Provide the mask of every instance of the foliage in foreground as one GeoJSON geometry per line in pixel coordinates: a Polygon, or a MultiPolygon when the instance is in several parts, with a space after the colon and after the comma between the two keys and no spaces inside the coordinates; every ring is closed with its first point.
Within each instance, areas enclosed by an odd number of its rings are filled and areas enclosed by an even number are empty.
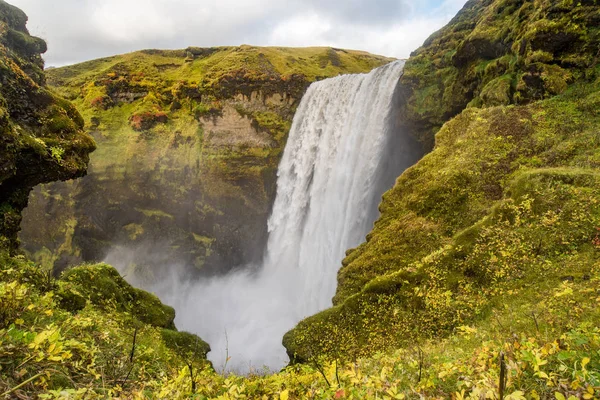
{"type": "Polygon", "coordinates": [[[204,357],[210,349],[207,344],[194,335],[173,330],[174,311],[163,305],[151,294],[132,288],[112,268],[105,265],[77,267],[64,274],[64,279],[56,280],[47,272],[21,258],[10,258],[0,254],[0,393],[29,399],[46,392],[51,399],[54,393],[64,392],[60,397],[86,393],[104,397],[116,397],[124,393],[142,390],[144,382],[160,379],[176,374],[181,366],[193,372],[210,367],[204,357]],[[86,278],[79,282],[78,275],[86,278]]]}
{"type": "MultiPolygon", "coordinates": [[[[600,397],[600,292],[600,267],[598,263],[585,279],[568,278],[558,283],[541,279],[536,285],[512,287],[492,315],[470,326],[461,326],[447,339],[414,343],[401,349],[346,363],[315,361],[311,364],[291,366],[280,372],[270,375],[255,374],[248,377],[216,373],[203,359],[206,349],[198,339],[189,341],[187,346],[178,341],[168,340],[165,329],[143,323],[128,311],[118,311],[117,302],[94,303],[90,296],[84,309],[72,313],[61,308],[60,288],[65,282],[53,279],[23,259],[4,258],[2,262],[0,290],[0,398],[90,399],[107,397],[173,399],[355,399],[372,398],[391,399],[446,398],[465,399],[498,399],[502,352],[505,360],[505,399],[590,399],[600,397]]],[[[96,271],[109,277],[107,266],[96,271]]]]}

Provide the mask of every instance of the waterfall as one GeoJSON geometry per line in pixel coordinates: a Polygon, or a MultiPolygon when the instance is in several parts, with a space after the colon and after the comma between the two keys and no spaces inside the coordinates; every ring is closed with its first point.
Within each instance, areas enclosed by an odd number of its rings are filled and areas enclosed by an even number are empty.
{"type": "Polygon", "coordinates": [[[288,277],[286,292],[298,297],[289,305],[295,320],[310,315],[331,305],[331,298],[335,293],[337,271],[346,250],[359,244],[371,228],[374,220],[370,211],[378,205],[382,193],[375,193],[378,182],[376,171],[381,162],[391,124],[389,119],[392,103],[392,96],[403,67],[404,62],[396,62],[377,69],[369,74],[347,75],[321,81],[310,86],[297,111],[278,173],[277,194],[269,224],[269,235],[264,273],[275,276],[288,277]]]}
{"type": "Polygon", "coordinates": [[[396,142],[392,119],[393,97],[404,63],[398,61],[374,70],[368,74],[344,75],[314,83],[307,90],[296,113],[278,173],[277,192],[271,217],[268,222],[269,238],[263,263],[259,266],[249,266],[225,276],[192,283],[163,282],[162,288],[152,288],[162,299],[177,310],[176,324],[180,329],[196,333],[210,343],[212,350],[209,356],[218,371],[225,367],[238,372],[260,369],[265,366],[275,370],[284,366],[288,360],[281,342],[283,334],[304,318],[331,306],[331,298],[335,293],[337,272],[346,250],[361,243],[378,215],[377,207],[383,192],[390,187],[396,176],[415,161],[400,150],[392,151],[396,142]]]}

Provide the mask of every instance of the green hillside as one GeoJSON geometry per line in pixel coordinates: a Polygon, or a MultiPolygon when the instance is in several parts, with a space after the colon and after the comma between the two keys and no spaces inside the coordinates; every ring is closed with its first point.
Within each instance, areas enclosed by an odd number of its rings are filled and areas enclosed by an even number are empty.
{"type": "MultiPolygon", "coordinates": [[[[406,101],[401,107],[405,128],[426,142],[435,136],[434,150],[399,178],[394,188],[386,194],[380,206],[381,216],[364,244],[348,252],[339,275],[334,307],[302,322],[283,339],[291,357],[306,361],[318,353],[345,357],[363,356],[423,339],[447,335],[461,325],[491,317],[508,292],[526,290],[529,285],[560,286],[565,277],[593,277],[598,264],[595,242],[600,215],[596,209],[600,152],[597,134],[600,123],[598,111],[600,30],[596,2],[526,2],[497,0],[493,1],[469,1],[448,26],[431,36],[407,63],[400,85],[406,101]]],[[[538,297],[530,299],[532,308],[541,302],[538,297]]]]}

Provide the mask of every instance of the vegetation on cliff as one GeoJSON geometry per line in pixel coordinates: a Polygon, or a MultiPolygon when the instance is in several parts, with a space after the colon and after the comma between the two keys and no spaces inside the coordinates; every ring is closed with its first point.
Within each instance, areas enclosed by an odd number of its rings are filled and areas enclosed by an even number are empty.
{"type": "Polygon", "coordinates": [[[26,28],[27,16],[20,10],[0,0],[0,248],[9,248],[13,253],[17,248],[17,238],[22,210],[26,206],[29,193],[34,186],[41,183],[74,178],[85,174],[88,161],[88,153],[94,149],[94,143],[90,136],[83,132],[83,120],[72,104],[55,95],[46,88],[43,69],[44,64],[40,54],[46,51],[46,43],[41,39],[30,36],[26,28]]]}
{"type": "Polygon", "coordinates": [[[88,177],[75,183],[46,185],[37,189],[24,216],[22,238],[25,248],[33,259],[58,270],[80,261],[103,261],[112,248],[128,249],[109,259],[130,266],[130,273],[155,282],[168,266],[175,264],[190,266],[205,273],[224,273],[228,268],[260,258],[266,236],[266,223],[275,192],[276,169],[284,147],[296,106],[310,82],[342,73],[366,72],[391,60],[363,52],[326,48],[286,48],[242,46],[170,51],[149,50],[92,61],[48,71],[48,82],[57,92],[73,101],[98,144],[98,149],[92,156],[88,177]],[[38,225],[41,219],[47,222],[42,230],[38,225]]]}
{"type": "Polygon", "coordinates": [[[530,1],[514,0],[470,0],[448,25],[431,36],[409,59],[401,83],[405,101],[399,117],[407,130],[432,147],[435,134],[444,123],[467,107],[484,107],[515,104],[524,104],[563,93],[573,82],[592,78],[599,58],[599,34],[600,18],[597,0],[565,1],[541,0],[530,1]]]}
{"type": "MultiPolygon", "coordinates": [[[[594,22],[600,13],[596,2],[526,2],[497,0],[493,1],[470,1],[448,27],[433,35],[409,61],[401,82],[408,101],[404,109],[408,124],[414,124],[412,132],[425,135],[464,108],[460,114],[444,124],[435,137],[435,149],[421,161],[403,174],[382,200],[380,217],[365,243],[349,252],[338,275],[338,287],[332,308],[303,321],[283,339],[291,357],[298,361],[308,361],[322,355],[344,359],[370,355],[382,350],[412,345],[424,339],[444,336],[473,321],[490,321],[505,306],[508,297],[515,294],[524,298],[531,314],[549,313],[549,301],[566,279],[574,286],[587,285],[587,281],[598,276],[598,229],[600,225],[598,160],[600,154],[598,100],[600,81],[598,25],[594,22]],[[515,75],[510,81],[515,90],[504,104],[485,103],[486,86],[502,87],[495,67],[489,67],[487,79],[481,64],[495,65],[506,57],[513,59],[508,73],[515,75]],[[568,77],[556,92],[545,85],[557,77],[539,71],[559,70],[568,77]],[[576,24],[569,46],[558,46],[571,24],[576,24]],[[456,97],[445,97],[464,85],[472,89],[456,97]],[[531,55],[542,50],[549,52],[543,63],[531,55]],[[442,111],[451,104],[455,111],[442,111]],[[453,75],[444,83],[443,74],[453,75]],[[488,46],[499,51],[487,53],[488,46]]],[[[597,315],[591,311],[597,299],[590,297],[576,304],[562,329],[566,331],[583,321],[598,325],[597,315]]]]}

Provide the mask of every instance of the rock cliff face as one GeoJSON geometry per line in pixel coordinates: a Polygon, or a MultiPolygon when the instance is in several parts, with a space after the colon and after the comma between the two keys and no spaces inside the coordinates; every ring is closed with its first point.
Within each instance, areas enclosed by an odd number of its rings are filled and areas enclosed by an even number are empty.
{"type": "MultiPolygon", "coordinates": [[[[129,380],[139,374],[129,365],[126,372],[118,358],[125,353],[121,340],[129,337],[129,330],[134,329],[133,349],[128,357],[131,365],[137,341],[152,343],[152,360],[162,359],[164,367],[184,358],[189,368],[204,368],[208,366],[206,355],[210,350],[209,345],[193,334],[176,331],[174,324],[175,312],[173,308],[162,304],[157,297],[129,285],[115,269],[105,264],[82,266],[68,270],[59,281],[18,253],[19,249],[18,233],[22,210],[26,207],[30,190],[39,184],[85,176],[90,154],[96,147],[93,138],[83,130],[84,119],[73,105],[50,90],[46,85],[41,54],[47,50],[44,40],[30,36],[26,28],[27,16],[20,10],[0,0],[0,311],[0,341],[2,346],[0,389],[6,396],[27,397],[49,390],[65,393],[62,389],[74,382],[72,378],[90,372],[95,364],[102,370],[102,379],[122,379],[126,373],[129,380]],[[71,360],[79,372],[67,374],[64,368],[71,360]],[[35,382],[45,368],[45,382],[35,382]],[[28,350],[37,351],[37,357],[27,354],[28,350]]],[[[42,220],[33,221],[35,228],[45,232],[46,223],[42,220]]],[[[115,397],[105,391],[102,396],[115,397]]],[[[137,361],[140,357],[139,350],[135,355],[137,361]]]]}
{"type": "Polygon", "coordinates": [[[588,277],[596,271],[598,252],[600,143],[597,138],[600,127],[599,101],[600,77],[600,4],[596,1],[567,1],[471,0],[449,25],[433,35],[408,60],[400,85],[404,102],[400,109],[400,123],[425,143],[435,143],[434,150],[402,175],[380,204],[381,216],[364,244],[349,251],[340,271],[334,307],[305,320],[285,336],[284,343],[292,359],[305,361],[324,354],[330,357],[349,358],[410,344],[424,338],[438,337],[472,321],[489,317],[504,295],[519,293],[526,297],[528,287],[558,287],[565,276],[588,277]]]}
{"type": "Polygon", "coordinates": [[[467,107],[485,107],[515,104],[524,104],[561,94],[574,82],[583,78],[600,57],[596,27],[600,24],[596,0],[572,1],[470,0],[448,25],[428,38],[422,47],[411,54],[401,81],[405,101],[399,117],[406,128],[430,147],[433,145],[434,135],[444,123],[467,107]]]}
{"type": "Polygon", "coordinates": [[[72,183],[46,185],[36,189],[24,217],[22,239],[24,247],[35,260],[60,269],[73,262],[106,260],[150,280],[161,279],[157,274],[178,263],[205,273],[219,273],[240,264],[257,260],[261,257],[266,236],[266,223],[275,192],[276,171],[297,104],[311,81],[344,73],[365,72],[392,60],[365,53],[327,48],[288,49],[242,46],[174,51],[150,50],[98,60],[49,71],[49,83],[60,93],[72,100],[84,117],[87,127],[98,143],[86,178],[72,183]]]}
{"type": "Polygon", "coordinates": [[[83,131],[83,119],[73,106],[47,89],[43,71],[44,63],[40,54],[46,51],[46,43],[41,39],[30,36],[26,28],[27,16],[20,10],[0,0],[0,247],[15,252],[18,246],[17,236],[21,219],[21,212],[27,204],[28,196],[33,187],[41,183],[84,176],[89,158],[88,154],[95,148],[93,139],[83,131]]]}

